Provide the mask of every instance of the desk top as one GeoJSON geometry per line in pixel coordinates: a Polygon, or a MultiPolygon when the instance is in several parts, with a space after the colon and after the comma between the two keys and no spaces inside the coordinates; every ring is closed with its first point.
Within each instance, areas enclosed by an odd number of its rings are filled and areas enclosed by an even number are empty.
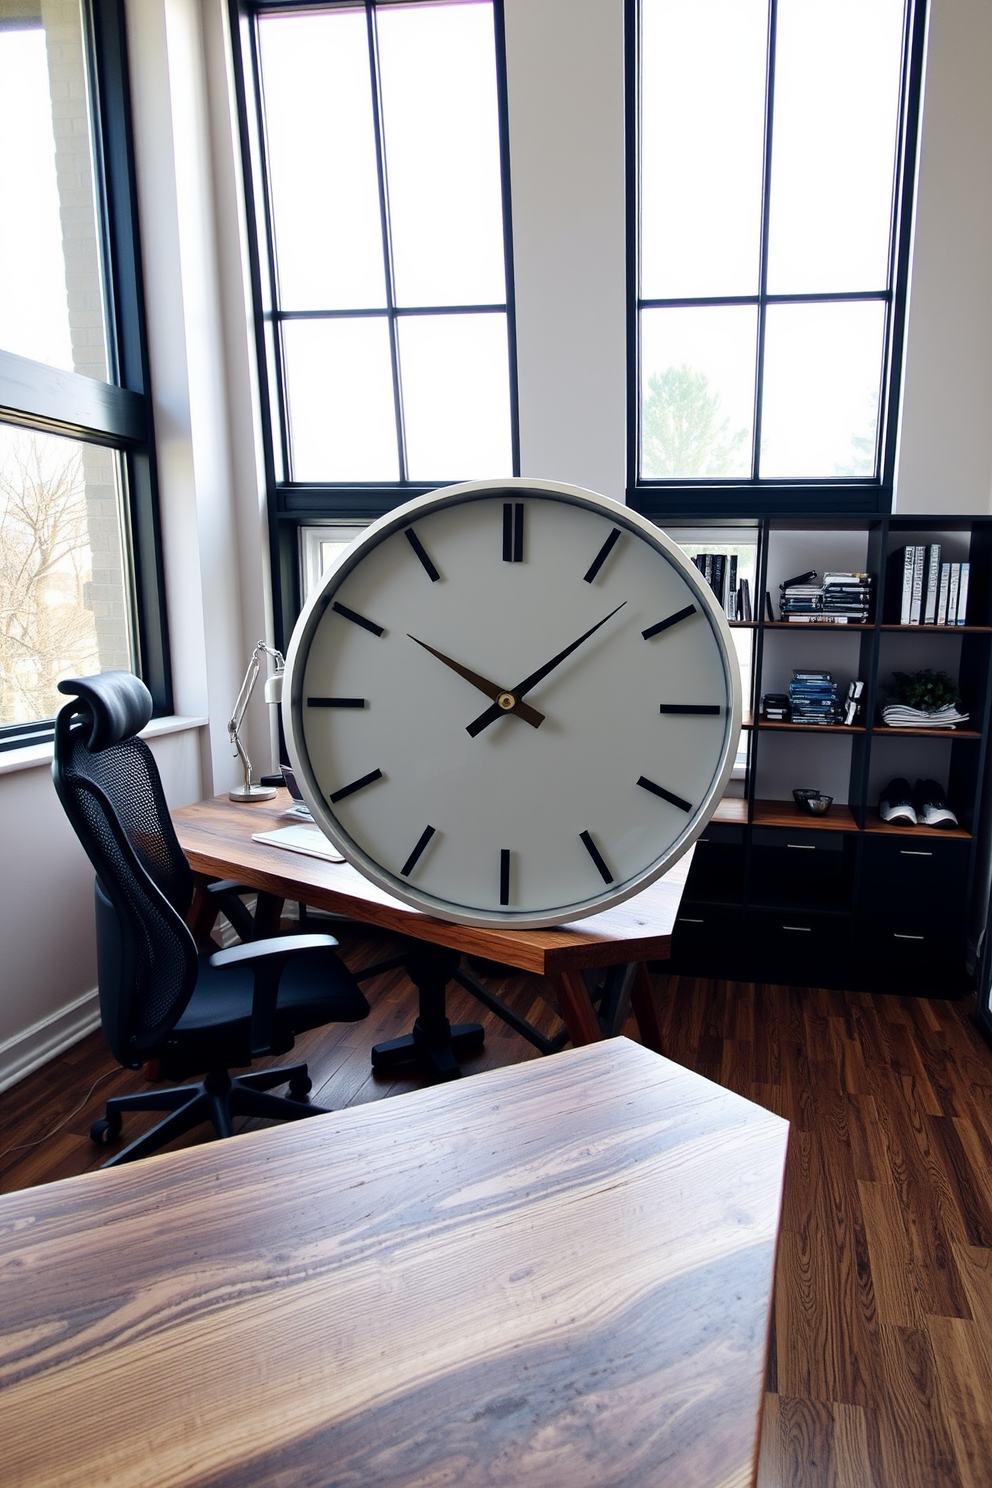
{"type": "Polygon", "coordinates": [[[4,1482],[23,1488],[352,1488],[410,1488],[457,1483],[462,1488],[645,1488],[746,1488],[754,1471],[788,1123],[637,1045],[619,1038],[453,1083],[0,1197],[0,1432],[4,1482]]]}
{"type": "Polygon", "coordinates": [[[252,834],[285,825],[284,811],[291,798],[281,789],[275,801],[250,805],[236,805],[223,796],[181,808],[173,813],[177,834],[194,871],[221,878],[235,878],[254,888],[343,914],[401,933],[543,975],[628,961],[669,958],[671,936],[692,854],[691,849],[667,874],[644,891],[611,910],[565,926],[536,930],[469,927],[434,919],[394,899],[347,864],[335,864],[252,840],[252,834]]]}

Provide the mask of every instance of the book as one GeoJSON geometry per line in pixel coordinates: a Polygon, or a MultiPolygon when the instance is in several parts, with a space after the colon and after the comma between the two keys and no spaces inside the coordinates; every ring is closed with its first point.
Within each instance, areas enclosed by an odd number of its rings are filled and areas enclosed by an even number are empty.
{"type": "Polygon", "coordinates": [[[970,570],[970,562],[966,561],[960,564],[960,575],[956,624],[963,627],[967,622],[967,606],[970,570]]]}
{"type": "Polygon", "coordinates": [[[765,620],[773,623],[775,619],[770,592],[766,591],[764,596],[765,614],[765,620]]]}
{"type": "Polygon", "coordinates": [[[786,617],[790,623],[798,623],[836,625],[846,624],[850,621],[848,615],[835,615],[822,613],[810,614],[791,614],[786,617]]]}
{"type": "Polygon", "coordinates": [[[738,560],[737,555],[730,555],[728,573],[726,602],[725,606],[727,614],[732,618],[736,616],[737,604],[737,576],[738,560]]]}
{"type": "Polygon", "coordinates": [[[885,617],[888,622],[906,625],[910,623],[914,566],[916,549],[914,545],[906,545],[892,552],[886,562],[885,617]]]}
{"type": "Polygon", "coordinates": [[[947,616],[947,625],[956,625],[960,582],[960,564],[952,562],[950,566],[950,575],[947,616]]]}
{"type": "Polygon", "coordinates": [[[726,554],[713,554],[710,582],[714,593],[719,603],[723,606],[725,601],[724,589],[726,560],[726,554]]]}
{"type": "Polygon", "coordinates": [[[750,587],[750,583],[748,579],[742,578],[740,582],[740,589],[741,607],[740,619],[745,622],[753,622],[753,615],[751,594],[750,587]]]}
{"type": "Polygon", "coordinates": [[[926,553],[926,547],[922,544],[913,546],[914,554],[909,624],[914,625],[920,624],[923,610],[924,582],[924,573],[926,553]]]}
{"type": "Polygon", "coordinates": [[[923,623],[929,625],[935,625],[938,600],[941,546],[938,542],[928,546],[924,605],[923,610],[923,623]]]}
{"type": "Polygon", "coordinates": [[[947,625],[947,615],[950,562],[941,562],[937,612],[936,623],[940,625],[947,625]]]}

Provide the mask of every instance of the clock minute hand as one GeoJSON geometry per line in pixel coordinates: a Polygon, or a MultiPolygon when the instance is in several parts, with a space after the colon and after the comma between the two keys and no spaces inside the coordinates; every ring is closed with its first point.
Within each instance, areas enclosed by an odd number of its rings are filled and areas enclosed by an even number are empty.
{"type": "Polygon", "coordinates": [[[513,688],[508,692],[516,701],[509,711],[500,703],[484,712],[467,727],[470,736],[475,737],[498,718],[505,715],[506,711],[519,712],[528,705],[521,702],[526,693],[540,682],[619,611],[627,602],[623,601],[614,610],[513,688]]]}
{"type": "Polygon", "coordinates": [[[545,715],[526,704],[514,706],[517,701],[516,695],[511,696],[504,688],[468,668],[426,643],[408,633],[408,637],[497,703],[497,714],[501,716],[511,707],[525,722],[536,728],[545,721],[545,715]],[[511,700],[500,704],[499,699],[511,700]]]}

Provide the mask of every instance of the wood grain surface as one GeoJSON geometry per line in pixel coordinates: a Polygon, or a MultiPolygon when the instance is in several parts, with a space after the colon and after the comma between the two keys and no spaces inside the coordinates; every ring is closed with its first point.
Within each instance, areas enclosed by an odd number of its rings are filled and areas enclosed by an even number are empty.
{"type": "Polygon", "coordinates": [[[568,925],[541,930],[466,927],[430,917],[398,901],[346,864],[334,864],[252,840],[252,834],[286,824],[282,815],[290,801],[287,791],[279,790],[276,801],[243,806],[220,797],[181,808],[173,813],[177,834],[195,872],[219,878],[236,878],[255,889],[354,917],[387,929],[543,975],[642,960],[668,959],[672,932],[692,854],[691,849],[668,873],[643,892],[608,911],[568,925]]]}
{"type": "Polygon", "coordinates": [[[3,1482],[21,1488],[133,1488],[459,1484],[583,1488],[676,1484],[681,1488],[745,1488],[753,1479],[787,1127],[785,1121],[620,1038],[450,1085],[15,1194],[0,1200],[0,1434],[3,1482]]]}

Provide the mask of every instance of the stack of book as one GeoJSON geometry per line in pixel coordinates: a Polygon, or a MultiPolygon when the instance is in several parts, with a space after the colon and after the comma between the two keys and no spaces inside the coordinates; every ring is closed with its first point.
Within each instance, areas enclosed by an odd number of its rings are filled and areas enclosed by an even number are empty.
{"type": "Polygon", "coordinates": [[[870,616],[872,576],[862,572],[835,572],[825,573],[820,584],[813,583],[817,576],[815,570],[786,581],[780,587],[780,614],[782,619],[798,623],[837,624],[866,623],[870,616]]]}
{"type": "Polygon", "coordinates": [[[738,560],[736,555],[729,555],[714,553],[692,555],[692,561],[703,575],[721,605],[731,619],[742,618],[738,615],[739,599],[739,589],[737,577],[738,560]]]}
{"type": "Polygon", "coordinates": [[[970,563],[942,561],[941,543],[906,545],[889,556],[887,618],[889,622],[905,625],[964,625],[966,621],[970,570],[970,563]]]}
{"type": "Polygon", "coordinates": [[[801,724],[833,725],[841,721],[837,685],[829,671],[810,671],[797,669],[793,671],[793,679],[789,687],[789,701],[791,722],[801,724]]]}
{"type": "Polygon", "coordinates": [[[787,722],[790,718],[790,707],[788,694],[769,693],[764,695],[762,699],[762,710],[764,718],[770,722],[787,722]]]}

